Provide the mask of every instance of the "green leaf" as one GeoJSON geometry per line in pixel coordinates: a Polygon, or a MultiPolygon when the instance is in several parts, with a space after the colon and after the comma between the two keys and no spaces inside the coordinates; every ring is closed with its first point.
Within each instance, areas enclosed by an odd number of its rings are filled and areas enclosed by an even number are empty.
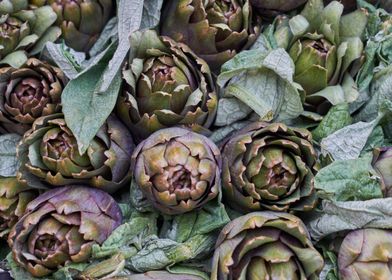
{"type": "Polygon", "coordinates": [[[0,136],[0,176],[5,177],[12,177],[16,176],[19,166],[20,165],[18,160],[17,155],[16,149],[17,145],[21,139],[21,136],[16,134],[5,134],[0,136]]]}
{"type": "Polygon", "coordinates": [[[145,29],[154,27],[158,24],[160,19],[161,11],[163,0],[151,0],[149,1],[144,1],[143,7],[143,11],[140,29],[145,29]]]}

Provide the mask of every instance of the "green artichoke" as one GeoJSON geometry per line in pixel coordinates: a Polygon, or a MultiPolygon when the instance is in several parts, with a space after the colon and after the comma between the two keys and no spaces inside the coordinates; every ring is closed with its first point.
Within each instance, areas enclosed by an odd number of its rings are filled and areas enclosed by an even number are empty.
{"type": "Polygon", "coordinates": [[[313,246],[306,228],[300,219],[292,215],[284,213],[266,211],[264,212],[256,212],[245,215],[235,219],[225,226],[219,236],[216,245],[213,260],[213,264],[211,280],[246,280],[269,279],[303,279],[316,280],[323,267],[324,263],[323,258],[313,246]]]}
{"type": "Polygon", "coordinates": [[[57,18],[56,25],[61,27],[62,37],[68,46],[78,51],[88,52],[97,40],[109,19],[114,15],[115,9],[115,1],[111,0],[33,0],[29,0],[30,4],[36,7],[40,7],[44,5],[50,5],[57,14],[57,18]]]}
{"type": "Polygon", "coordinates": [[[364,59],[362,38],[367,22],[367,15],[365,10],[358,10],[343,16],[343,5],[336,1],[332,1],[328,6],[324,7],[321,0],[309,0],[301,14],[297,15],[292,18],[281,16],[275,21],[274,38],[278,47],[286,48],[295,64],[294,81],[300,84],[304,91],[305,109],[325,115],[331,105],[354,102],[357,98],[358,93],[354,79],[364,59]]]}
{"type": "Polygon", "coordinates": [[[122,222],[122,215],[119,207],[113,198],[101,190],[78,186],[67,186],[45,192],[29,204],[26,210],[26,214],[18,221],[10,233],[8,241],[15,261],[36,277],[40,277],[50,274],[68,262],[80,263],[88,261],[91,255],[92,245],[97,244],[102,244],[108,237],[122,222]]]}
{"type": "Polygon", "coordinates": [[[338,260],[339,274],[340,280],[381,280],[392,279],[392,270],[391,266],[392,254],[392,232],[389,230],[367,228],[353,231],[347,234],[342,243],[339,251],[338,260]]]}
{"type": "Polygon", "coordinates": [[[36,191],[32,190],[26,185],[21,183],[15,178],[9,177],[11,178],[0,178],[0,238],[1,238],[7,235],[9,231],[23,215],[25,211],[27,204],[35,198],[38,194],[36,191]]]}
{"type": "Polygon", "coordinates": [[[91,142],[85,154],[79,154],[77,141],[70,130],[67,126],[62,114],[53,114],[55,115],[46,116],[39,118],[34,122],[32,129],[25,134],[18,149],[18,153],[23,165],[18,174],[19,179],[25,181],[32,186],[38,186],[42,180],[51,185],[57,186],[80,183],[102,189],[110,193],[114,192],[129,182],[131,178],[130,160],[134,146],[130,133],[124,125],[113,115],[110,116],[91,142]]]}
{"type": "Polygon", "coordinates": [[[61,70],[37,59],[31,57],[22,68],[4,67],[0,69],[0,132],[5,133],[13,133],[24,134],[27,130],[31,128],[33,122],[39,117],[56,113],[61,112],[61,93],[67,82],[65,75],[61,70]]]}
{"type": "Polygon", "coordinates": [[[132,155],[132,164],[136,182],[146,197],[152,204],[156,208],[163,213],[171,215],[184,213],[200,207],[217,196],[220,188],[220,170],[221,162],[220,151],[213,142],[206,137],[182,128],[169,128],[158,131],[139,144],[132,155]]]}
{"type": "Polygon", "coordinates": [[[312,137],[310,132],[304,129],[290,128],[280,123],[272,123],[256,122],[246,127],[231,137],[222,148],[223,165],[222,170],[222,186],[224,199],[230,207],[242,212],[247,212],[267,209],[279,211],[294,210],[306,211],[313,209],[317,201],[314,186],[314,176],[318,169],[317,155],[312,145],[312,137]]]}
{"type": "Polygon", "coordinates": [[[373,167],[380,177],[382,185],[382,187],[384,191],[388,197],[392,197],[392,147],[386,147],[382,148],[378,148],[374,150],[373,154],[373,158],[372,165],[373,167]]]}
{"type": "Polygon", "coordinates": [[[309,0],[250,0],[251,4],[255,7],[259,14],[261,14],[263,17],[272,18],[280,14],[288,12],[292,10],[296,9],[306,3],[309,0]]]}
{"type": "Polygon", "coordinates": [[[214,71],[219,69],[221,65],[233,57],[240,51],[249,48],[256,40],[260,32],[260,26],[258,18],[253,15],[251,6],[248,0],[173,0],[171,1],[166,1],[166,5],[163,9],[161,20],[161,34],[172,38],[178,42],[182,42],[188,45],[195,53],[206,61],[214,71]]]}
{"type": "Polygon", "coordinates": [[[55,13],[50,6],[43,6],[38,9],[30,9],[28,0],[5,0],[0,2],[0,64],[9,64],[16,67],[23,63],[26,57],[23,51],[27,51],[33,55],[39,53],[42,49],[45,43],[49,41],[54,41],[59,37],[61,32],[59,28],[52,26],[55,22],[57,17],[55,13]]]}
{"type": "Polygon", "coordinates": [[[166,37],[158,37],[154,31],[147,31],[143,33],[137,33],[141,36],[134,39],[139,45],[134,47],[136,55],[130,61],[123,73],[127,85],[123,93],[119,98],[117,106],[117,114],[130,129],[138,142],[146,138],[152,133],[162,128],[180,125],[190,126],[193,130],[200,131],[211,126],[215,118],[217,107],[217,95],[215,91],[215,85],[209,68],[205,61],[199,58],[184,44],[179,44],[166,37]]]}

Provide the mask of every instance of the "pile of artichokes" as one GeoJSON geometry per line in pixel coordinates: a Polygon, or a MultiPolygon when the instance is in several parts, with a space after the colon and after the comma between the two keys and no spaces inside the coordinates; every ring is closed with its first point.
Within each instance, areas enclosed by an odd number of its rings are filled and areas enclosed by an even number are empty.
{"type": "Polygon", "coordinates": [[[332,0],[1,0],[0,5],[0,278],[20,280],[96,279],[139,280],[392,280],[392,57],[392,1],[332,0]]]}

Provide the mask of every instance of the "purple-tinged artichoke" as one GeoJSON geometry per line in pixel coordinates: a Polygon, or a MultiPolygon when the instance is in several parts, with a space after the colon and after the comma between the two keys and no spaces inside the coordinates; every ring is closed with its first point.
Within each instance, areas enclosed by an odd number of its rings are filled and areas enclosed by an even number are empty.
{"type": "Polygon", "coordinates": [[[26,210],[26,214],[18,221],[10,233],[8,241],[11,248],[14,260],[34,276],[39,277],[51,274],[68,262],[80,263],[88,261],[91,255],[92,245],[97,244],[102,244],[108,237],[122,222],[122,215],[119,207],[113,198],[101,190],[79,186],[67,186],[45,192],[29,204],[26,210]]]}
{"type": "Polygon", "coordinates": [[[381,181],[382,187],[387,197],[392,197],[392,147],[386,147],[382,148],[378,148],[373,151],[373,158],[372,165],[373,167],[380,177],[381,181]]]}
{"type": "Polygon", "coordinates": [[[264,17],[269,18],[273,18],[278,15],[284,13],[286,13],[298,8],[306,3],[309,0],[250,0],[251,4],[256,10],[258,13],[264,17]]]}
{"type": "Polygon", "coordinates": [[[0,132],[5,133],[13,133],[24,134],[27,130],[31,128],[33,122],[39,117],[61,112],[61,94],[67,82],[67,80],[63,72],[58,68],[34,58],[30,58],[21,68],[6,67],[0,68],[0,132]]]}
{"type": "Polygon", "coordinates": [[[279,211],[294,210],[306,211],[313,209],[316,204],[317,199],[314,188],[314,176],[318,169],[317,155],[312,145],[312,137],[310,132],[304,129],[292,128],[280,123],[274,123],[256,122],[246,127],[231,137],[225,144],[222,149],[223,166],[222,171],[222,186],[224,199],[230,207],[243,212],[248,212],[266,209],[279,211]]]}
{"type": "Polygon", "coordinates": [[[392,279],[392,269],[391,265],[392,257],[392,231],[390,230],[368,228],[366,229],[358,229],[347,234],[343,241],[339,250],[338,259],[339,274],[340,280],[381,280],[392,279]]]}
{"type": "Polygon", "coordinates": [[[243,280],[276,279],[282,280],[293,279],[303,279],[316,280],[324,265],[323,257],[320,254],[313,246],[306,228],[302,221],[298,218],[290,214],[268,211],[263,212],[256,212],[245,215],[233,220],[223,228],[218,238],[213,259],[213,264],[211,280],[243,280]]]}
{"type": "Polygon", "coordinates": [[[214,71],[219,70],[221,65],[233,57],[239,52],[250,47],[256,40],[260,32],[259,19],[253,15],[251,6],[249,0],[172,0],[167,2],[163,10],[161,20],[161,31],[162,35],[168,36],[179,42],[187,44],[195,53],[206,61],[214,71]]]}
{"type": "Polygon", "coordinates": [[[197,131],[202,131],[211,126],[215,118],[217,107],[217,95],[215,91],[215,84],[209,68],[205,61],[197,57],[186,45],[177,43],[166,37],[158,37],[154,31],[146,31],[134,40],[140,45],[135,46],[136,57],[132,58],[123,73],[124,78],[127,84],[123,93],[119,98],[117,106],[117,115],[130,129],[138,142],[146,138],[152,133],[160,129],[180,125],[188,126],[197,131]]]}
{"type": "Polygon", "coordinates": [[[51,185],[57,186],[73,184],[83,184],[98,188],[106,191],[112,193],[129,183],[131,176],[130,161],[134,145],[130,133],[124,125],[113,115],[110,116],[98,132],[91,142],[85,154],[81,155],[78,150],[77,140],[67,126],[62,114],[56,114],[48,116],[42,117],[34,122],[32,129],[25,134],[19,147],[18,152],[24,165],[18,173],[18,178],[33,186],[39,183],[39,179],[51,185]]]}
{"type": "Polygon", "coordinates": [[[27,204],[31,201],[38,195],[37,191],[33,190],[26,185],[21,183],[14,177],[8,178],[0,178],[0,238],[5,237],[9,232],[9,231],[23,215],[25,211],[27,204]]]}
{"type": "Polygon", "coordinates": [[[132,157],[132,165],[134,168],[134,175],[136,182],[146,197],[152,204],[156,208],[163,213],[172,215],[184,213],[200,207],[217,196],[220,188],[220,170],[221,162],[220,151],[213,142],[206,137],[182,128],[169,128],[157,131],[148,138],[138,145],[132,157]]]}

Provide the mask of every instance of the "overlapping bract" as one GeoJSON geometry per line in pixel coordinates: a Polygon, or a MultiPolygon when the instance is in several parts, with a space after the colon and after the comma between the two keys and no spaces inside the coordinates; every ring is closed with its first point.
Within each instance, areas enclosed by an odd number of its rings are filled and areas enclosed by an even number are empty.
{"type": "Polygon", "coordinates": [[[161,212],[167,214],[179,214],[187,212],[200,207],[217,196],[220,188],[220,173],[221,159],[219,150],[214,143],[207,138],[203,136],[185,129],[179,128],[163,129],[153,134],[139,145],[136,149],[132,157],[132,166],[134,166],[134,174],[136,182],[149,201],[161,212]]]}
{"type": "Polygon", "coordinates": [[[113,193],[130,181],[131,177],[130,160],[134,146],[130,133],[124,125],[112,114],[98,132],[91,142],[85,154],[81,155],[78,150],[77,140],[67,126],[62,114],[55,114],[49,116],[41,117],[34,122],[32,129],[25,134],[23,138],[22,143],[19,147],[19,155],[24,165],[19,174],[20,180],[26,180],[29,184],[34,185],[34,181],[38,178],[52,185],[57,186],[80,183],[102,189],[108,192],[113,193]]]}
{"type": "Polygon", "coordinates": [[[50,6],[43,6],[38,9],[30,9],[28,0],[3,0],[0,5],[0,63],[4,63],[12,65],[18,64],[23,57],[19,56],[22,55],[17,51],[27,51],[32,54],[36,54],[40,52],[47,41],[54,41],[59,37],[61,32],[59,28],[52,26],[56,20],[56,15],[50,6]]]}
{"type": "Polygon", "coordinates": [[[108,237],[122,222],[122,215],[119,207],[112,197],[101,190],[79,186],[67,186],[46,192],[30,203],[26,209],[26,213],[17,223],[10,233],[8,241],[12,251],[14,260],[28,271],[35,277],[42,277],[55,271],[69,261],[78,263],[87,261],[91,255],[91,249],[94,244],[102,244],[108,237]]]}
{"type": "Polygon", "coordinates": [[[132,58],[123,74],[127,85],[126,89],[119,98],[117,109],[118,115],[131,130],[137,141],[145,139],[152,133],[162,128],[180,125],[190,126],[193,130],[200,131],[211,126],[216,115],[217,103],[217,95],[215,91],[215,85],[209,68],[205,61],[199,58],[184,44],[179,44],[166,37],[159,37],[151,30],[141,34],[141,37],[136,39],[139,45],[134,58],[132,58]]]}
{"type": "Polygon", "coordinates": [[[248,48],[253,44],[260,32],[259,22],[252,12],[252,8],[248,0],[175,0],[168,1],[162,14],[161,27],[162,35],[168,36],[179,42],[187,44],[195,53],[206,61],[214,71],[219,69],[222,64],[232,58],[240,51],[248,48]]]}
{"type": "Polygon", "coordinates": [[[27,204],[35,198],[38,194],[38,192],[31,189],[26,185],[18,182],[16,178],[11,177],[9,178],[1,178],[0,181],[0,238],[5,237],[9,232],[9,231],[23,215],[25,211],[27,204]]]}
{"type": "Polygon", "coordinates": [[[58,68],[34,58],[30,58],[21,68],[6,67],[0,68],[0,132],[7,133],[15,133],[22,134],[31,128],[33,122],[39,117],[53,114],[61,111],[61,94],[66,84],[67,80],[63,72],[58,68]]]}
{"type": "Polygon", "coordinates": [[[250,0],[251,4],[255,7],[260,14],[265,17],[270,18],[274,17],[282,13],[291,12],[289,11],[296,9],[308,1],[306,0],[250,0]]]}
{"type": "Polygon", "coordinates": [[[374,150],[373,155],[373,159],[372,163],[373,167],[376,171],[380,177],[381,181],[382,187],[386,196],[391,197],[392,195],[392,147],[385,147],[383,148],[379,148],[374,150]]]}
{"type": "Polygon", "coordinates": [[[391,230],[375,229],[370,228],[366,229],[358,229],[347,234],[342,243],[340,248],[338,258],[339,274],[340,280],[349,280],[392,279],[392,269],[390,265],[392,258],[392,234],[391,230]]]}
{"type": "Polygon", "coordinates": [[[225,200],[229,206],[243,212],[256,211],[262,209],[267,209],[279,211],[294,210],[310,210],[315,206],[317,199],[314,189],[314,175],[318,169],[317,156],[312,144],[311,133],[304,129],[290,128],[280,123],[271,123],[257,122],[252,124],[235,134],[227,141],[222,150],[223,165],[222,172],[222,187],[225,200]]]}
{"type": "Polygon", "coordinates": [[[111,0],[40,0],[29,0],[32,5],[40,7],[44,5],[50,5],[57,14],[57,19],[56,23],[61,29],[63,38],[68,46],[78,51],[88,52],[99,37],[109,19],[113,16],[115,9],[115,1],[111,0]]]}
{"type": "Polygon", "coordinates": [[[245,280],[268,279],[301,279],[316,280],[323,267],[324,263],[322,256],[313,246],[305,226],[300,219],[292,215],[284,213],[266,211],[264,212],[256,212],[245,215],[235,219],[225,226],[219,236],[216,244],[216,248],[213,259],[213,266],[211,280],[245,280]]]}

